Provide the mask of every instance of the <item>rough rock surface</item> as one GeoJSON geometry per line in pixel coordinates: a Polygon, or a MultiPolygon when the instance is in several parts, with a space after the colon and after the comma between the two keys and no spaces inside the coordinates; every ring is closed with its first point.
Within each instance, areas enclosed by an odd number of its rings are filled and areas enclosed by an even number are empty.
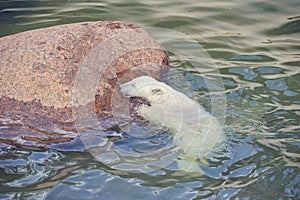
{"type": "MultiPolygon", "coordinates": [[[[74,125],[73,107],[93,106],[95,112],[98,118],[111,116],[112,102],[111,96],[121,78],[125,81],[132,78],[143,75],[148,75],[158,78],[168,67],[169,61],[165,50],[156,43],[143,29],[131,24],[115,21],[101,21],[82,23],[70,24],[29,31],[0,38],[0,141],[7,143],[27,143],[31,141],[45,144],[70,140],[68,133],[76,132],[74,125]],[[88,81],[80,86],[87,90],[96,90],[91,97],[86,97],[82,94],[83,101],[77,98],[74,103],[74,86],[78,80],[82,82],[88,81]],[[88,79],[80,79],[77,72],[86,68],[92,72],[88,79]],[[89,84],[89,79],[98,79],[96,87],[89,84]]],[[[114,98],[114,102],[119,101],[114,98]]]]}

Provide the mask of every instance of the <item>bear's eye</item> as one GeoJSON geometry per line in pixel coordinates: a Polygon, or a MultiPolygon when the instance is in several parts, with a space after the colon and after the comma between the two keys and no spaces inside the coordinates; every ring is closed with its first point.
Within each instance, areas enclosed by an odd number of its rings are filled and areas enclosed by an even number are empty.
{"type": "Polygon", "coordinates": [[[161,94],[162,92],[162,90],[158,88],[154,88],[156,89],[152,89],[152,92],[156,94],[161,94]]]}

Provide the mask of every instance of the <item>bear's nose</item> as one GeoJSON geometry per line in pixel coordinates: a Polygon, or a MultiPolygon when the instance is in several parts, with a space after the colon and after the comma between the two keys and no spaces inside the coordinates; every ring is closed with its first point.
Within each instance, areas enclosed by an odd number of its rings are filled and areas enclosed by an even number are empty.
{"type": "Polygon", "coordinates": [[[125,84],[123,84],[119,86],[120,93],[126,98],[130,98],[130,94],[128,92],[125,88],[127,87],[123,85],[125,84]]]}
{"type": "Polygon", "coordinates": [[[122,92],[122,95],[126,98],[130,98],[131,96],[129,94],[122,92]]]}

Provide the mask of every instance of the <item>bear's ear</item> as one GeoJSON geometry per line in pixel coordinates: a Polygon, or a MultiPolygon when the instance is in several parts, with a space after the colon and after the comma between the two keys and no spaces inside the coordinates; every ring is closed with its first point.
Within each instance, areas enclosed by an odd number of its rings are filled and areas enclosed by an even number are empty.
{"type": "Polygon", "coordinates": [[[159,88],[154,88],[153,90],[152,88],[152,93],[159,95],[163,94],[163,91],[159,88]]]}

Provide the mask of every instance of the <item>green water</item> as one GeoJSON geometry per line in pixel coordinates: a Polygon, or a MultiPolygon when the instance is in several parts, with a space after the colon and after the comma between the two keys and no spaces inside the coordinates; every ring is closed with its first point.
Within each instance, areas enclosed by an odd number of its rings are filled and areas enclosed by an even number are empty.
{"type": "MultiPolygon", "coordinates": [[[[100,20],[116,20],[127,21],[143,27],[151,27],[155,35],[164,28],[182,33],[198,42],[207,52],[218,69],[225,87],[226,102],[225,139],[220,148],[215,150],[207,159],[207,164],[199,163],[205,175],[200,176],[190,176],[184,173],[178,173],[175,164],[164,168],[155,173],[132,172],[113,169],[100,162],[80,145],[80,140],[70,145],[51,148],[47,151],[36,151],[3,146],[0,151],[0,199],[192,199],[281,200],[300,199],[300,149],[300,67],[300,0],[250,1],[198,1],[194,0],[180,1],[97,1],[0,1],[0,37],[23,31],[67,23],[100,20]]],[[[170,52],[171,62],[174,71],[189,80],[195,94],[199,95],[200,102],[209,109],[205,88],[201,84],[202,76],[188,68],[188,64],[183,62],[184,58],[170,52]]],[[[152,150],[153,145],[145,144],[147,140],[141,141],[130,137],[115,143],[130,151],[135,148],[152,150]]],[[[156,141],[169,140],[168,136],[160,135],[156,141]]],[[[181,47],[189,48],[186,43],[181,43],[181,47]]]]}

